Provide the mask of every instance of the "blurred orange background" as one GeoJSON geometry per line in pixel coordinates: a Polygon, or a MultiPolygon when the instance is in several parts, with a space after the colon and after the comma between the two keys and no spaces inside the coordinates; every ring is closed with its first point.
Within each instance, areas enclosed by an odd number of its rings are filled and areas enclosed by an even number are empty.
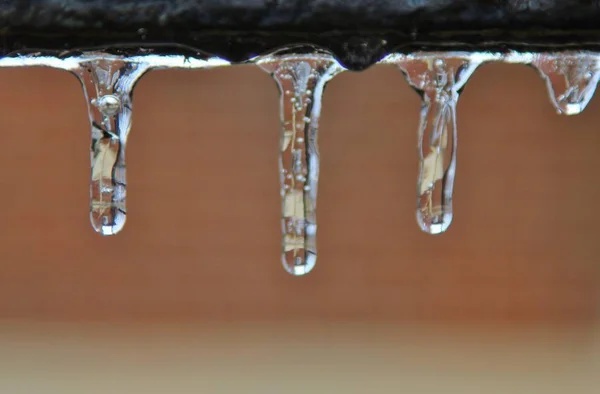
{"type": "MultiPolygon", "coordinates": [[[[0,370],[0,392],[17,392],[30,367],[39,374],[47,368],[86,368],[68,354],[99,361],[88,365],[84,392],[165,392],[137,384],[137,377],[165,373],[163,378],[191,382],[174,392],[218,392],[193,377],[154,365],[145,369],[138,364],[158,341],[157,359],[173,361],[167,365],[201,365],[227,381],[231,374],[210,362],[217,359],[245,368],[256,360],[270,360],[274,369],[248,384],[228,382],[235,392],[255,387],[269,393],[283,376],[299,379],[300,392],[311,389],[302,378],[318,358],[328,365],[353,358],[349,372],[364,375],[365,388],[394,393],[414,380],[414,393],[440,392],[595,392],[600,351],[597,342],[600,282],[600,212],[594,205],[600,198],[600,99],[594,98],[585,112],[572,118],[555,114],[542,81],[529,67],[493,64],[482,66],[470,80],[458,104],[458,163],[454,202],[455,220],[447,233],[437,237],[421,233],[414,219],[417,165],[416,140],[420,102],[398,71],[389,66],[376,66],[364,72],[339,74],[326,88],[320,131],[321,164],[317,268],[304,278],[290,277],[281,266],[277,153],[279,131],[277,87],[268,75],[254,66],[242,66],[202,71],[154,71],[142,78],[135,90],[133,127],[128,146],[128,221],[121,235],[105,238],[95,234],[88,223],[89,129],[84,99],[77,79],[66,72],[46,69],[3,69],[0,73],[2,116],[0,179],[3,228],[0,232],[0,370]],[[115,362],[131,373],[101,379],[103,367],[115,362]],[[274,371],[303,359],[309,366],[277,375],[274,371]],[[394,363],[415,373],[401,383],[394,363]],[[429,375],[455,370],[440,380],[429,381],[429,375]],[[504,356],[490,357],[492,348],[504,350],[504,356]]],[[[314,372],[325,383],[315,392],[348,392],[359,388],[317,367],[314,372]]],[[[65,378],[45,387],[63,391],[80,386],[65,378]]]]}

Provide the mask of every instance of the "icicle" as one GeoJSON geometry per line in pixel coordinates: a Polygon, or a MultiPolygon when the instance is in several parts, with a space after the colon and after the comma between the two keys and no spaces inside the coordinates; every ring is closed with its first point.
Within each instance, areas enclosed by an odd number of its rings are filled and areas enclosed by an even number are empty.
{"type": "Polygon", "coordinates": [[[584,110],[594,94],[600,75],[599,59],[596,54],[583,53],[567,53],[539,54],[535,56],[531,64],[536,69],[546,82],[551,101],[559,114],[572,115],[578,114],[584,110]]]}
{"type": "Polygon", "coordinates": [[[280,89],[280,112],[282,127],[279,158],[281,195],[282,199],[282,262],[286,270],[294,275],[302,275],[311,271],[315,264],[317,256],[316,241],[317,224],[316,213],[317,191],[319,172],[319,155],[317,143],[318,125],[321,109],[322,96],[325,84],[343,69],[333,57],[324,53],[301,55],[271,55],[257,60],[257,64],[272,75],[280,89]]]}
{"type": "Polygon", "coordinates": [[[145,54],[126,58],[99,52],[56,56],[43,55],[36,52],[20,54],[0,58],[0,67],[13,67],[44,66],[67,70],[76,75],[82,83],[87,103],[92,132],[91,161],[91,201],[90,216],[92,225],[96,231],[104,235],[116,234],[123,228],[126,218],[126,195],[125,150],[128,135],[131,125],[132,89],[139,78],[149,69],[166,68],[201,69],[231,65],[226,60],[198,51],[194,56],[145,54]]]}
{"type": "Polygon", "coordinates": [[[105,55],[81,60],[78,68],[72,70],[78,77],[82,83],[88,107],[92,138],[91,151],[91,179],[90,194],[91,198],[90,219],[94,229],[104,235],[112,235],[117,233],[123,228],[126,218],[126,171],[125,150],[132,119],[132,91],[136,82],[150,67],[149,63],[132,62],[119,57],[105,55]]]}
{"type": "Polygon", "coordinates": [[[452,202],[453,184],[455,175],[457,134],[456,123],[456,106],[459,95],[459,91],[482,60],[479,56],[461,55],[424,54],[422,55],[389,57],[385,62],[396,64],[405,75],[409,83],[422,97],[423,103],[420,122],[418,144],[420,163],[420,170],[417,187],[418,195],[416,216],[420,228],[427,233],[436,234],[446,231],[453,219],[452,202]]]}

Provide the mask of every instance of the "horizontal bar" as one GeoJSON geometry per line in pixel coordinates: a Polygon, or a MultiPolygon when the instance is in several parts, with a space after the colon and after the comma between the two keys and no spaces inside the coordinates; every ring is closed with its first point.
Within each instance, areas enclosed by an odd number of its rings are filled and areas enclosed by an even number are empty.
{"type": "Polygon", "coordinates": [[[0,37],[2,41],[2,55],[16,52],[39,51],[77,51],[95,49],[107,52],[135,54],[143,47],[159,54],[195,55],[201,50],[231,62],[240,62],[282,47],[298,44],[315,45],[331,51],[346,68],[364,69],[390,53],[440,49],[501,51],[511,49],[532,51],[550,48],[581,48],[594,49],[600,46],[600,7],[597,0],[275,0],[6,0],[0,5],[0,37]]]}

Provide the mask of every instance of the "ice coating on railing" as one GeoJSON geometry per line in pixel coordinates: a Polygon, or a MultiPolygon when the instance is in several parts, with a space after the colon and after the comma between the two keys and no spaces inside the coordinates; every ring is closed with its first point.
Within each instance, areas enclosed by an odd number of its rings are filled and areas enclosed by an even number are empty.
{"type": "Polygon", "coordinates": [[[272,55],[257,60],[257,64],[272,75],[280,88],[280,115],[282,127],[279,155],[280,183],[280,192],[282,200],[282,262],[285,269],[293,275],[304,275],[313,269],[317,258],[317,248],[316,244],[317,224],[316,210],[319,173],[318,124],[321,111],[323,90],[327,81],[344,69],[327,53],[304,55],[272,55]]]}
{"type": "MultiPolygon", "coordinates": [[[[570,115],[581,113],[591,99],[600,78],[599,53],[586,51],[550,52],[528,52],[508,51],[500,53],[444,51],[390,54],[379,63],[395,65],[402,71],[410,84],[423,98],[418,138],[419,161],[417,219],[422,231],[436,235],[446,230],[453,219],[452,196],[456,164],[457,123],[456,109],[459,93],[476,68],[484,62],[497,62],[521,64],[534,67],[545,80],[552,102],[559,113],[570,115]]],[[[197,57],[145,53],[137,56],[120,56],[99,52],[84,52],[79,54],[55,56],[38,53],[12,55],[0,58],[0,67],[46,66],[70,71],[78,76],[84,87],[92,131],[91,162],[91,202],[90,215],[93,227],[103,235],[119,233],[125,223],[127,190],[125,150],[131,126],[132,92],[136,82],[148,70],[159,68],[201,69],[229,65],[228,61],[198,53],[197,57]]],[[[250,61],[270,73],[279,86],[282,132],[279,151],[282,228],[282,261],[286,270],[295,275],[303,275],[312,270],[317,258],[316,236],[317,230],[316,207],[319,172],[319,154],[317,145],[318,123],[322,105],[323,90],[327,82],[344,69],[330,54],[312,46],[285,49],[269,55],[254,58],[250,61]]]]}

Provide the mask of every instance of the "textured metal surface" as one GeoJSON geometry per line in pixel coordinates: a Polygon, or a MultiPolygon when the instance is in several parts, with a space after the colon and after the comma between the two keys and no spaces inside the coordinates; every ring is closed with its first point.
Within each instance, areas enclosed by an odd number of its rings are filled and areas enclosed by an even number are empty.
{"type": "Polygon", "coordinates": [[[316,45],[331,50],[347,68],[364,69],[394,50],[431,49],[450,46],[456,49],[491,49],[553,47],[595,47],[600,40],[600,31],[597,27],[600,13],[598,1],[582,0],[404,0],[400,1],[382,0],[286,0],[175,0],[171,1],[127,0],[5,0],[0,3],[0,36],[3,54],[19,51],[69,51],[93,48],[136,51],[143,47],[156,52],[194,53],[200,51],[209,52],[231,61],[243,61],[283,46],[302,43],[316,45]]]}
{"type": "Polygon", "coordinates": [[[512,28],[516,25],[529,26],[533,24],[551,28],[594,27],[598,13],[598,1],[587,0],[370,0],[187,0],[4,0],[0,13],[0,22],[5,26],[28,28],[40,28],[51,27],[57,29],[103,28],[125,30],[134,27],[192,28],[197,29],[211,28],[222,29],[291,29],[320,31],[332,29],[354,30],[359,29],[429,29],[512,28]]]}

